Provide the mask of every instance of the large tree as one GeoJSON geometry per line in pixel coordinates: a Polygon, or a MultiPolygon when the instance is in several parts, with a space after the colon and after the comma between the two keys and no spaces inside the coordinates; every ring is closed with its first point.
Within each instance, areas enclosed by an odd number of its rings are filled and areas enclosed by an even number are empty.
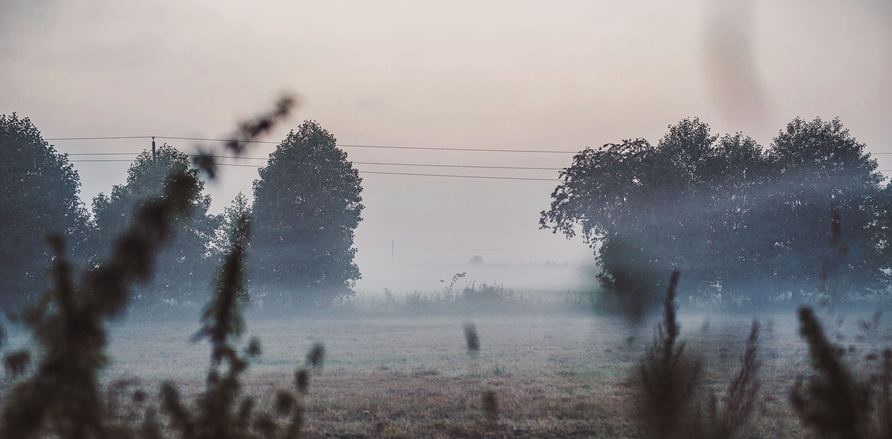
{"type": "MultiPolygon", "coordinates": [[[[187,217],[177,222],[174,239],[158,256],[158,269],[152,282],[140,287],[136,293],[134,303],[136,307],[157,306],[162,300],[167,301],[202,303],[204,295],[197,295],[207,291],[218,255],[212,246],[221,218],[207,213],[211,202],[210,196],[201,194],[205,183],[199,179],[198,170],[192,167],[188,156],[171,146],[163,145],[158,148],[155,154],[145,149],[129,167],[126,183],[113,186],[110,196],[100,193],[93,201],[94,230],[91,241],[94,248],[111,249],[110,241],[120,234],[132,221],[137,208],[146,201],[161,194],[168,183],[168,176],[178,172],[193,180],[198,189],[190,200],[191,208],[187,217]]],[[[100,259],[108,255],[96,254],[100,259]]]]}
{"type": "Polygon", "coordinates": [[[24,304],[29,299],[44,292],[49,286],[48,268],[52,258],[50,249],[44,240],[47,233],[60,233],[67,237],[75,256],[82,256],[87,217],[86,210],[78,197],[80,184],[78,176],[65,154],[60,154],[42,138],[38,130],[28,118],[20,118],[14,113],[10,115],[0,115],[0,294],[0,306],[8,310],[24,304]]]}
{"type": "Polygon", "coordinates": [[[340,296],[352,294],[352,287],[361,274],[353,259],[356,251],[353,246],[354,230],[361,220],[361,179],[344,151],[338,148],[335,137],[314,121],[305,121],[296,132],[292,131],[270,156],[267,166],[260,169],[260,178],[254,182],[253,222],[254,238],[251,244],[251,277],[254,284],[262,287],[266,298],[279,302],[298,302],[323,305],[340,296]]]}
{"type": "Polygon", "coordinates": [[[696,119],[686,119],[672,127],[655,147],[641,138],[581,151],[561,174],[562,181],[552,195],[551,209],[541,213],[540,226],[573,237],[579,229],[587,243],[598,250],[602,288],[624,299],[633,310],[640,311],[661,291],[661,283],[673,268],[684,272],[682,289],[700,297],[761,303],[794,294],[813,295],[829,275],[827,265],[834,252],[829,243],[832,210],[841,213],[845,260],[833,273],[838,290],[854,294],[870,294],[886,287],[890,260],[883,233],[888,233],[890,203],[875,161],[836,119],[830,122],[793,120],[766,151],[753,140],[741,135],[712,136],[708,126],[696,119]]]}

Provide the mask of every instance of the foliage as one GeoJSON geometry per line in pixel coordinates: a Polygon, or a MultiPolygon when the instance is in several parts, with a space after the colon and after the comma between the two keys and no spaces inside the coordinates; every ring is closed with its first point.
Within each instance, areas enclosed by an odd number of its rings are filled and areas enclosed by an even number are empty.
{"type": "Polygon", "coordinates": [[[101,193],[93,201],[93,210],[95,225],[91,241],[96,250],[97,256],[102,256],[99,249],[109,247],[110,241],[129,224],[133,210],[146,200],[159,195],[165,188],[167,175],[176,173],[193,180],[198,190],[189,199],[184,221],[179,223],[175,231],[176,239],[159,254],[158,270],[152,283],[138,290],[135,303],[138,307],[156,306],[164,299],[182,301],[195,300],[194,291],[204,291],[208,286],[207,279],[211,278],[217,256],[211,252],[210,244],[215,237],[221,219],[207,213],[211,201],[209,195],[201,195],[200,191],[204,188],[204,182],[199,178],[198,169],[192,167],[188,156],[171,146],[161,145],[155,154],[145,150],[137,157],[129,169],[126,184],[114,186],[109,197],[101,193]]]}
{"type": "Polygon", "coordinates": [[[211,246],[215,252],[222,253],[232,245],[231,241],[232,233],[236,228],[240,219],[244,216],[252,217],[251,207],[247,198],[242,192],[239,192],[228,207],[224,208],[224,212],[220,217],[220,224],[212,241],[211,246]]]}
{"type": "Polygon", "coordinates": [[[351,294],[354,281],[360,278],[359,269],[353,261],[356,250],[353,246],[354,230],[361,220],[361,179],[344,152],[336,147],[336,138],[314,121],[305,121],[296,132],[292,131],[270,156],[267,166],[260,170],[260,178],[254,182],[254,200],[253,209],[256,237],[251,246],[255,257],[250,271],[253,282],[267,289],[266,300],[309,303],[317,305],[326,305],[336,298],[351,294]]]}
{"type": "MultiPolygon", "coordinates": [[[[187,218],[201,187],[195,176],[181,170],[172,172],[162,183],[163,193],[140,203],[132,220],[113,242],[113,249],[106,260],[85,273],[79,286],[74,281],[72,266],[66,258],[64,238],[57,234],[50,235],[48,241],[53,252],[53,289],[44,294],[23,317],[25,324],[31,329],[41,350],[35,371],[16,383],[6,395],[0,417],[0,438],[44,437],[81,438],[133,437],[139,431],[143,437],[160,437],[160,429],[153,412],[149,412],[140,427],[130,428],[115,421],[99,389],[98,376],[106,361],[106,322],[121,314],[131,299],[133,285],[147,281],[155,270],[156,256],[171,238],[178,222],[187,218]]],[[[241,357],[235,354],[228,342],[235,334],[241,313],[235,301],[226,299],[245,289],[239,279],[244,251],[244,239],[233,239],[234,249],[229,254],[221,275],[216,299],[209,308],[204,328],[215,343],[211,377],[223,358],[230,360],[229,378],[235,379],[216,387],[224,394],[237,385],[241,357]]],[[[187,411],[171,402],[172,386],[162,389],[174,423],[181,426],[187,411]]],[[[269,416],[258,416],[251,427],[266,437],[276,426],[269,416]]],[[[5,363],[12,369],[20,368],[31,354],[18,352],[6,357],[5,363]]],[[[298,410],[285,393],[280,393],[276,406],[281,411],[298,410]]],[[[231,426],[222,424],[226,419],[215,417],[210,420],[214,432],[224,431],[231,426]]],[[[296,437],[300,423],[291,423],[286,430],[289,437],[296,437]]],[[[286,114],[291,101],[285,100],[278,106],[286,111],[275,115],[274,121],[286,114]]],[[[249,355],[259,355],[259,345],[251,343],[249,355]]],[[[206,400],[211,406],[221,401],[215,397],[206,400]]],[[[241,406],[241,413],[252,411],[249,404],[241,406]]],[[[212,167],[212,163],[203,163],[203,167],[212,167]]]]}
{"type": "Polygon", "coordinates": [[[14,113],[10,115],[0,115],[0,206],[4,206],[0,213],[0,306],[8,310],[17,308],[27,303],[49,287],[46,269],[51,263],[52,253],[43,242],[44,236],[51,232],[63,234],[73,248],[74,259],[81,260],[85,255],[84,243],[88,218],[85,208],[78,198],[80,183],[78,176],[65,154],[60,154],[42,138],[38,130],[28,118],[20,118],[14,113]]]}
{"type": "Polygon", "coordinates": [[[827,255],[824,221],[833,208],[839,208],[851,264],[839,268],[839,288],[854,294],[872,294],[888,285],[890,223],[892,204],[892,189],[883,186],[876,162],[836,119],[829,122],[796,119],[781,131],[767,150],[743,135],[712,136],[708,126],[697,119],[686,119],[673,126],[656,146],[640,138],[581,151],[561,174],[562,183],[553,191],[550,210],[542,212],[540,226],[572,237],[579,233],[597,252],[598,262],[603,271],[600,281],[604,291],[632,298],[632,312],[657,302],[654,297],[661,289],[658,273],[674,269],[685,271],[685,289],[697,294],[762,304],[788,294],[812,295],[819,283],[818,274],[827,255]]]}

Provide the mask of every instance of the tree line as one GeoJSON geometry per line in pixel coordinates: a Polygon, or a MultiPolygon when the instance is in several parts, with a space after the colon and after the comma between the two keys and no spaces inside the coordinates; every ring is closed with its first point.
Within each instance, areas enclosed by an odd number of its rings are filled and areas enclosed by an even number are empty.
{"type": "MultiPolygon", "coordinates": [[[[780,131],[767,148],[741,133],[717,136],[699,119],[683,119],[654,145],[640,138],[582,150],[562,172],[549,209],[541,213],[540,226],[574,238],[578,233],[595,251],[601,271],[597,279],[608,297],[637,315],[658,302],[667,274],[675,269],[685,273],[682,289],[691,299],[760,307],[784,301],[826,301],[886,294],[892,275],[892,187],[877,170],[877,162],[837,119],[807,121],[797,118],[780,131]]],[[[127,180],[93,199],[89,210],[79,198],[79,178],[67,157],[48,144],[28,118],[0,114],[0,307],[11,310],[33,300],[49,287],[47,271],[53,256],[42,238],[49,232],[64,232],[73,260],[84,269],[95,266],[144,200],[163,192],[167,175],[176,172],[194,180],[199,190],[190,198],[187,221],[178,222],[175,239],[159,253],[154,281],[136,289],[133,304],[146,308],[204,302],[197,295],[206,290],[237,222],[245,213],[251,215],[253,232],[246,271],[251,280],[254,300],[266,303],[324,305],[351,292],[360,272],[355,262],[354,231],[362,217],[361,179],[331,133],[309,120],[281,141],[253,185],[253,203],[240,193],[221,215],[209,214],[210,199],[189,156],[168,145],[139,154],[128,170],[127,180]]]]}
{"type": "Polygon", "coordinates": [[[674,126],[654,145],[640,138],[583,150],[574,157],[571,165],[560,173],[561,182],[553,192],[550,209],[541,213],[539,226],[570,237],[580,235],[596,251],[600,286],[615,303],[638,315],[658,302],[668,273],[675,269],[685,273],[681,290],[690,292],[689,299],[733,303],[746,306],[769,306],[776,303],[822,302],[888,294],[892,270],[892,184],[885,183],[876,161],[837,119],[806,121],[798,117],[781,130],[766,149],[742,133],[720,136],[712,134],[708,125],[696,119],[684,119],[674,126]]]}
{"type": "Polygon", "coordinates": [[[79,197],[80,181],[66,154],[61,154],[46,142],[29,119],[13,115],[0,115],[0,215],[0,308],[11,310],[31,303],[51,287],[48,271],[54,257],[44,238],[49,233],[62,233],[68,243],[69,256],[84,271],[107,259],[116,238],[132,223],[134,212],[147,200],[164,192],[170,175],[177,174],[192,180],[198,189],[190,197],[186,216],[177,221],[173,239],[157,256],[154,280],[135,289],[132,305],[138,309],[157,309],[166,305],[199,307],[204,303],[219,264],[231,240],[240,217],[251,215],[252,238],[246,271],[252,282],[253,300],[276,305],[325,305],[338,297],[353,294],[352,288],[360,273],[354,259],[353,233],[362,216],[361,179],[344,152],[337,148],[334,136],[314,121],[305,121],[279,144],[253,186],[253,203],[241,192],[221,214],[209,214],[211,199],[204,191],[204,181],[188,155],[167,144],[139,154],[129,168],[126,181],[93,198],[90,210],[79,197]]]}

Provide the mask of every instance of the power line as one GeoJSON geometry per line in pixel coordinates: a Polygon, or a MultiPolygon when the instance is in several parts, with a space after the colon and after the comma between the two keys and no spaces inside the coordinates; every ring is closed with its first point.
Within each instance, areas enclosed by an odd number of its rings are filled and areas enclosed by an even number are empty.
{"type": "Polygon", "coordinates": [[[368,174],[396,175],[411,176],[438,177],[461,178],[487,179],[504,180],[542,181],[555,182],[559,180],[555,178],[551,179],[541,178],[517,177],[482,176],[457,175],[447,174],[431,174],[409,173],[394,172],[372,171],[360,171],[361,173],[368,174]]]}
{"type": "Polygon", "coordinates": [[[46,138],[43,140],[50,141],[68,141],[91,140],[109,140],[132,139],[150,139],[154,136],[104,136],[100,137],[72,137],[50,138],[46,138]]]}
{"type": "MultiPolygon", "coordinates": [[[[440,164],[405,163],[387,162],[366,162],[354,161],[353,164],[360,165],[402,166],[415,167],[461,168],[478,169],[495,169],[518,170],[530,170],[559,171],[564,168],[540,167],[504,166],[478,165],[462,165],[440,164]]],[[[75,159],[70,162],[129,162],[133,160],[117,159],[75,159]]],[[[266,158],[254,157],[215,156],[214,156],[210,157],[219,158],[262,160],[267,160],[266,158]]],[[[241,164],[238,166],[251,167],[261,167],[262,165],[241,164]]],[[[219,165],[225,165],[234,166],[238,164],[227,164],[219,163],[219,165]]]]}
{"type": "MultiPolygon", "coordinates": [[[[414,146],[375,145],[361,144],[338,144],[339,147],[367,148],[421,150],[471,152],[527,153],[562,154],[576,154],[580,151],[544,150],[497,149],[475,148],[422,147],[414,146]]],[[[168,136],[98,136],[94,137],[69,137],[49,138],[43,139],[47,141],[67,141],[100,140],[143,139],[183,140],[198,141],[221,142],[230,142],[237,139],[206,138],[196,137],[168,136]]],[[[277,141],[247,140],[237,140],[241,143],[272,144],[280,144],[283,142],[277,141]]],[[[876,155],[890,155],[892,152],[869,152],[869,154],[876,155]]]]}
{"type": "MultiPolygon", "coordinates": [[[[394,246],[394,248],[409,249],[434,250],[474,251],[487,252],[578,252],[581,250],[569,249],[494,249],[466,248],[444,247],[412,246],[394,246]]],[[[388,245],[389,246],[367,246],[359,247],[360,250],[367,249],[378,249],[385,248],[389,249],[393,247],[388,245]]]]}
{"type": "MultiPolygon", "coordinates": [[[[353,144],[338,144],[337,147],[413,150],[442,151],[467,152],[522,153],[559,154],[576,154],[580,151],[540,150],[506,149],[472,148],[438,147],[405,146],[383,145],[353,144]]],[[[153,138],[165,140],[183,140],[217,142],[229,142],[234,139],[205,138],[193,137],[163,136],[103,136],[99,137],[69,137],[51,138],[43,139],[49,141],[67,141],[100,140],[141,139],[149,139],[153,138]]],[[[253,140],[249,141],[239,141],[243,143],[272,144],[280,144],[283,142],[275,141],[268,141],[253,140]]]]}
{"type": "MultiPolygon", "coordinates": [[[[444,174],[405,173],[401,172],[369,171],[360,170],[360,173],[367,174],[394,175],[410,176],[433,177],[460,178],[482,179],[505,180],[534,181],[547,181],[552,182],[559,181],[555,178],[550,179],[546,178],[518,177],[483,176],[444,174]]],[[[99,159],[95,160],[85,159],[87,160],[72,160],[72,162],[132,162],[129,160],[99,159]]],[[[237,164],[218,163],[219,166],[245,167],[258,168],[262,165],[237,164]]],[[[447,167],[450,165],[442,165],[447,167]]]]}

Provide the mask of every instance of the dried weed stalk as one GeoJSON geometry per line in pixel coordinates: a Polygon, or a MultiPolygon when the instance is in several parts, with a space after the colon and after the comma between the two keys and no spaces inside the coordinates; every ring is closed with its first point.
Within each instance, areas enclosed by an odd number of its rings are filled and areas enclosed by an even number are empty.
{"type": "MultiPolygon", "coordinates": [[[[107,340],[105,322],[121,314],[129,301],[132,285],[148,280],[153,272],[155,259],[163,245],[168,242],[178,221],[188,217],[191,197],[198,189],[198,180],[183,173],[174,173],[167,178],[161,196],[144,202],[138,209],[129,228],[118,237],[109,260],[88,271],[78,286],[74,280],[72,267],[66,258],[64,238],[57,235],[48,236],[48,241],[54,253],[52,272],[54,286],[22,315],[23,322],[33,333],[40,350],[35,370],[16,384],[6,396],[0,416],[0,438],[23,438],[46,436],[76,439],[130,437],[159,438],[162,434],[154,410],[148,410],[139,426],[123,425],[110,410],[111,405],[100,390],[98,374],[108,361],[105,351],[107,340]]],[[[172,385],[165,385],[162,390],[163,407],[183,437],[232,437],[233,429],[249,415],[254,401],[246,400],[239,408],[238,416],[210,416],[222,412],[233,401],[238,389],[238,377],[248,363],[232,347],[229,341],[240,332],[242,323],[237,292],[245,291],[242,266],[247,223],[245,219],[244,237],[226,258],[214,300],[205,313],[201,335],[209,337],[214,345],[207,393],[215,396],[200,400],[197,418],[181,403],[172,385]],[[217,371],[225,360],[230,369],[223,375],[217,371]]],[[[242,125],[226,147],[239,154],[244,146],[288,114],[294,100],[286,97],[278,102],[275,111],[242,125]]],[[[23,351],[5,355],[5,367],[15,375],[24,374],[32,358],[29,353],[23,351]]],[[[284,430],[285,437],[297,437],[300,426],[297,404],[289,404],[283,395],[277,408],[288,407],[293,419],[284,430]]],[[[257,416],[253,422],[253,437],[269,436],[269,416],[257,416]]],[[[205,152],[195,163],[214,179],[216,166],[213,155],[205,152]]],[[[247,356],[259,355],[259,345],[253,342],[247,356]]]]}
{"type": "Polygon", "coordinates": [[[752,413],[756,403],[760,385],[758,374],[761,367],[761,362],[758,358],[758,338],[760,327],[758,321],[754,318],[748,340],[746,350],[741,360],[741,368],[729,384],[723,397],[721,407],[717,397],[714,392],[710,390],[707,408],[704,413],[699,413],[699,420],[695,425],[696,437],[715,439],[731,439],[739,437],[742,430],[752,413]]]}
{"type": "Polygon", "coordinates": [[[679,275],[679,271],[673,271],[664,302],[664,320],[657,328],[653,343],[645,352],[645,358],[639,369],[639,375],[642,393],[640,403],[642,419],[647,427],[654,436],[660,439],[679,437],[691,419],[693,400],[701,372],[701,366],[699,361],[684,355],[685,342],[678,342],[679,329],[674,302],[679,275]]]}
{"type": "MultiPolygon", "coordinates": [[[[804,307],[799,310],[800,334],[809,345],[809,357],[817,374],[807,384],[797,380],[790,394],[791,405],[802,423],[816,432],[820,437],[854,439],[872,437],[872,416],[873,406],[870,386],[866,383],[859,383],[841,359],[843,351],[831,343],[826,337],[820,323],[811,308],[804,307]]],[[[888,419],[888,411],[884,416],[888,419]]],[[[884,388],[884,394],[889,390],[884,388]]]]}
{"type": "Polygon", "coordinates": [[[702,365],[699,359],[684,353],[685,343],[678,340],[680,328],[677,322],[674,301],[679,275],[679,271],[673,271],[664,303],[664,319],[657,328],[653,343],[645,352],[645,357],[638,371],[641,388],[639,409],[643,424],[651,436],[661,439],[676,438],[695,438],[728,439],[739,437],[742,429],[752,413],[757,399],[759,387],[758,374],[761,364],[758,358],[758,343],[759,323],[754,320],[747,343],[747,348],[741,360],[741,369],[730,382],[721,403],[713,391],[706,391],[708,403],[705,407],[695,403],[696,397],[704,392],[701,387],[702,365]]]}
{"type": "Polygon", "coordinates": [[[499,409],[497,396],[495,392],[490,390],[482,392],[481,401],[483,410],[487,421],[493,424],[498,422],[499,409]]]}
{"type": "Polygon", "coordinates": [[[248,237],[249,218],[244,214],[235,225],[231,238],[231,247],[224,260],[213,299],[207,306],[202,317],[203,327],[194,335],[193,340],[207,338],[212,344],[211,364],[206,381],[207,388],[196,400],[194,410],[183,404],[173,383],[164,383],[161,390],[162,410],[170,418],[172,426],[182,439],[298,438],[303,420],[303,409],[296,395],[284,388],[277,391],[273,412],[255,412],[256,400],[249,396],[241,397],[240,377],[247,370],[249,359],[260,355],[260,345],[258,339],[252,339],[243,353],[239,353],[234,344],[240,337],[244,324],[242,316],[243,308],[247,302],[247,285],[244,276],[244,260],[248,237]]]}

